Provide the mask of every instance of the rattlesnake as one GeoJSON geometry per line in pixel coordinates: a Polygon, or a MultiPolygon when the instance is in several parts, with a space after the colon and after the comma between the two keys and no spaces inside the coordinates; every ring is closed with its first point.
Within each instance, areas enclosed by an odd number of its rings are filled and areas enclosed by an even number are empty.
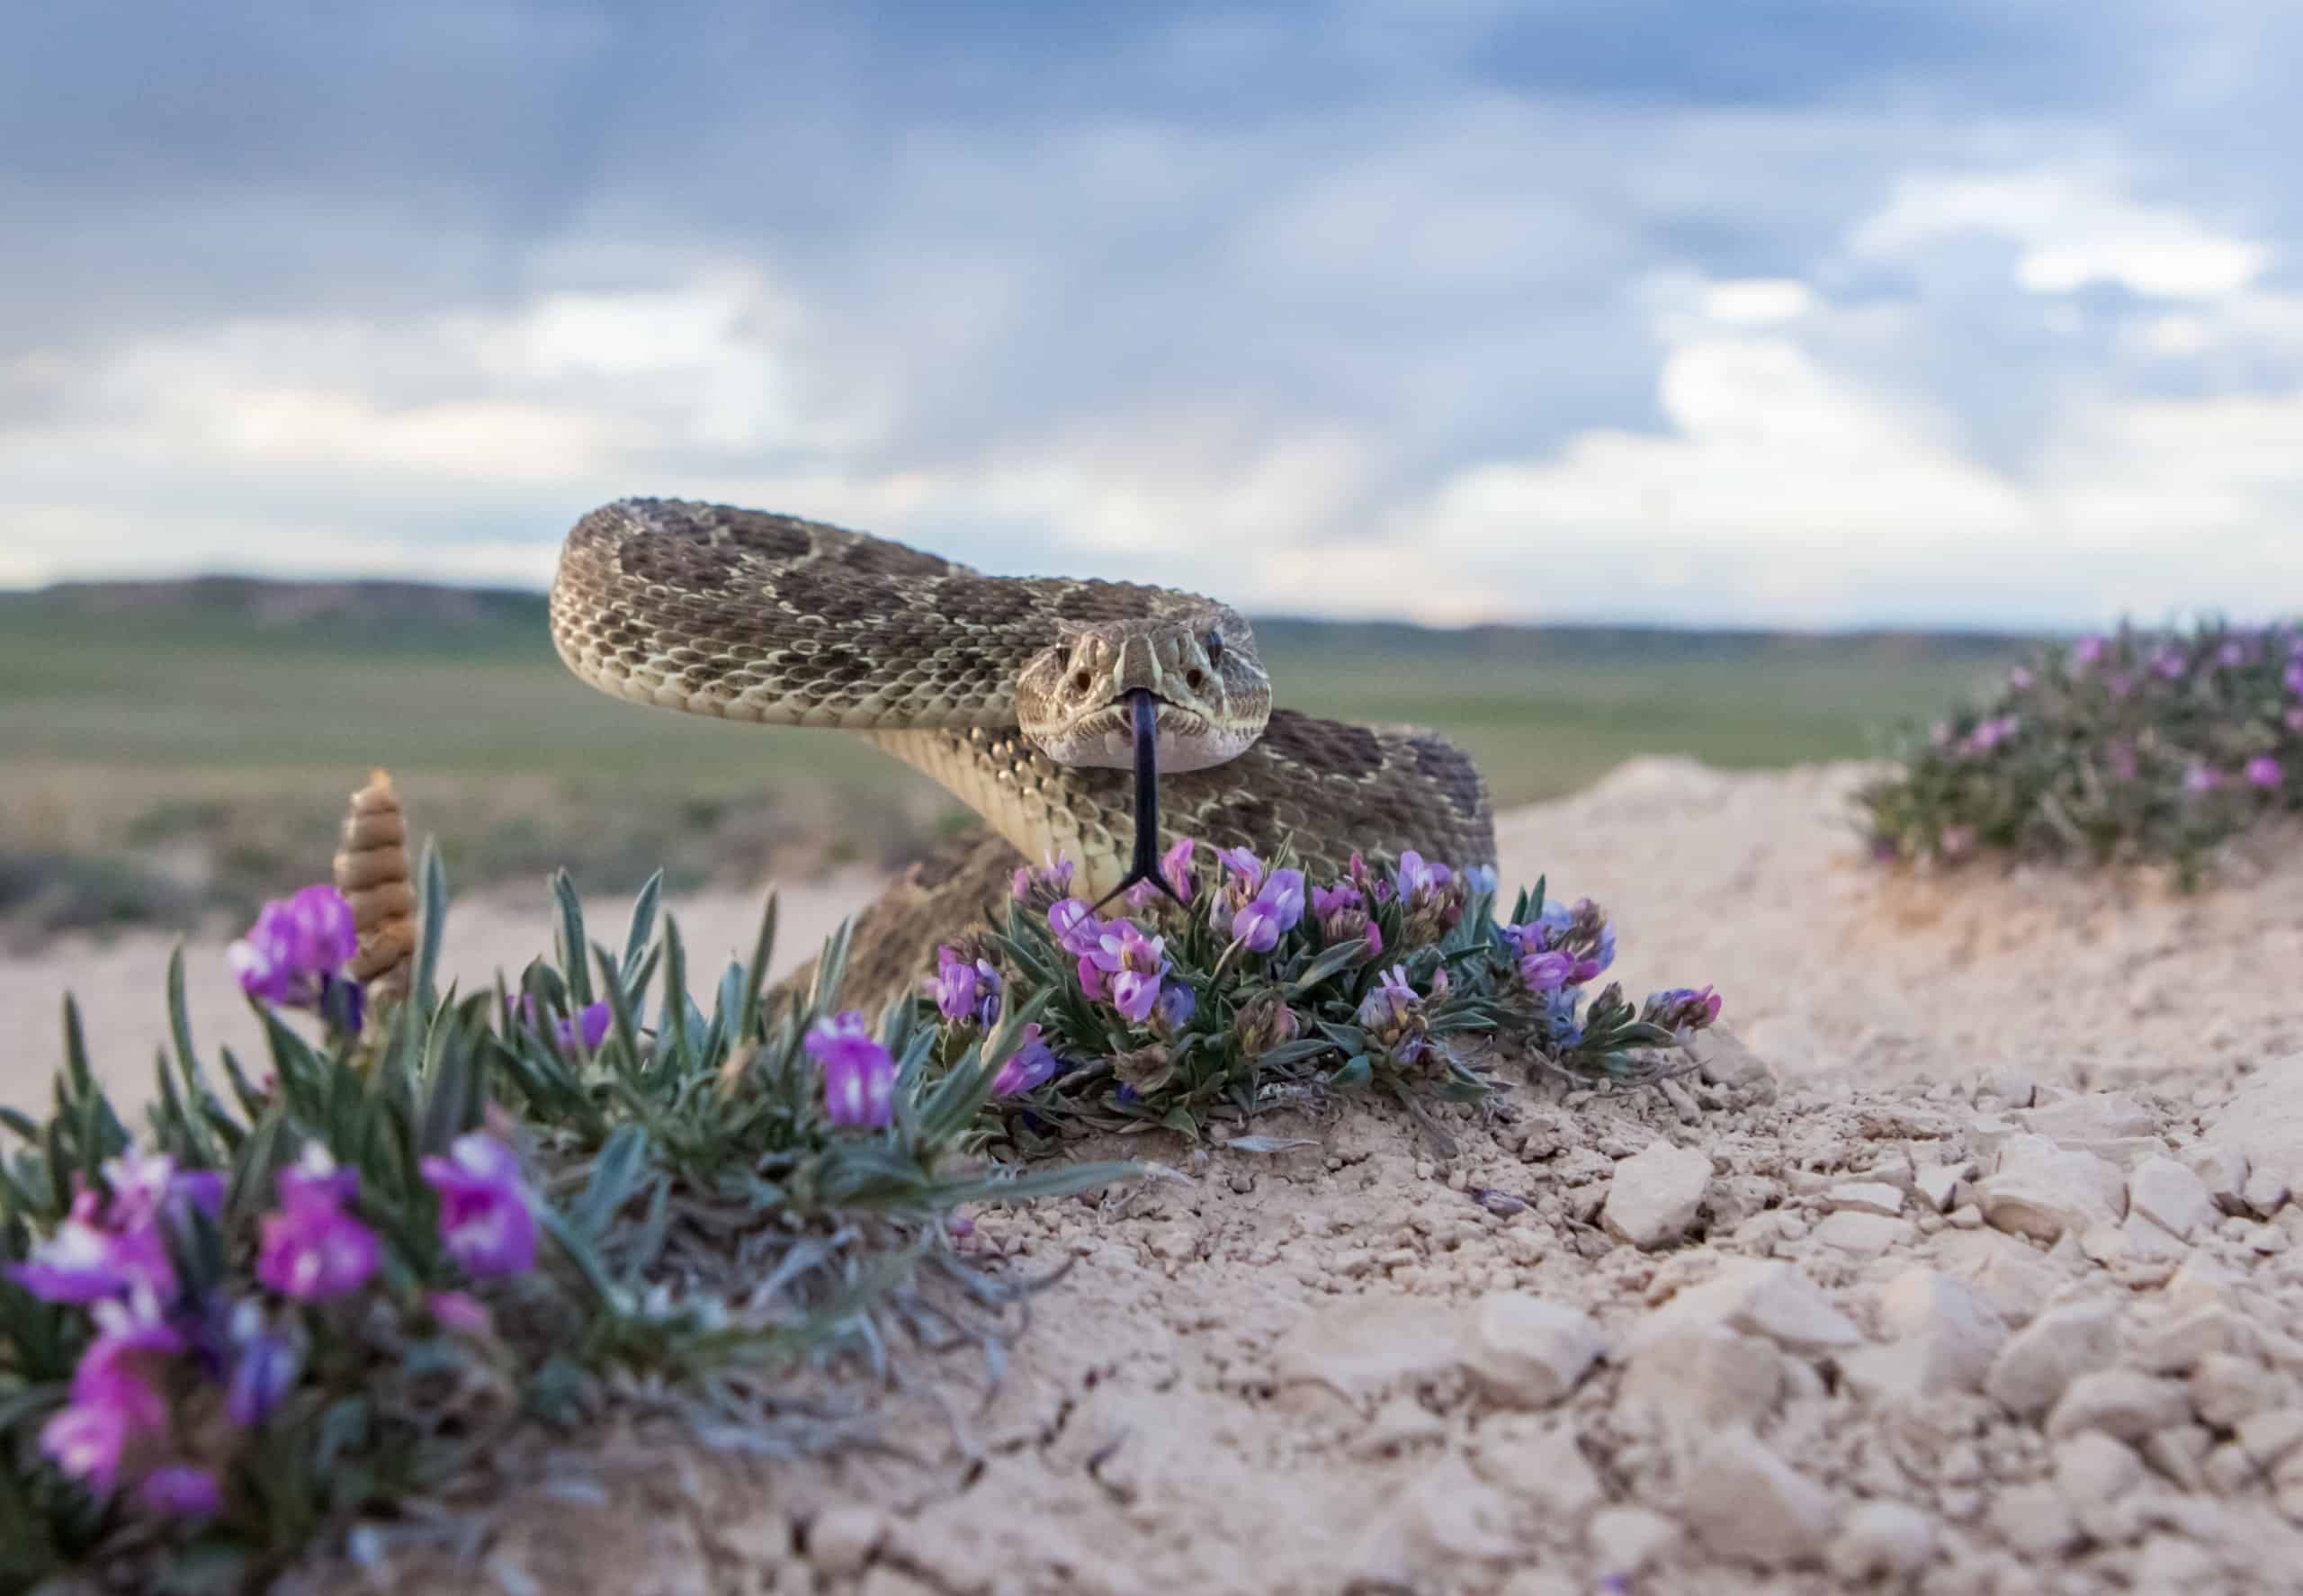
{"type": "Polygon", "coordinates": [[[1485,785],[1464,752],[1427,731],[1360,726],[1276,709],[1250,626],[1225,605],[1170,588],[1096,580],[991,577],[889,540],[779,515],[685,501],[627,498],[585,516],[567,537],[549,602],[553,644],[578,677],[619,698],[724,719],[847,730],[928,775],[984,819],[994,835],[963,840],[914,868],[856,922],[845,998],[869,1009],[917,979],[936,944],[967,928],[1004,894],[1016,865],[1060,852],[1078,865],[1074,891],[1095,900],[1124,879],[1133,832],[1124,695],[1139,689],[1157,695],[1163,842],[1179,836],[1267,857],[1288,843],[1316,883],[1341,872],[1354,849],[1377,858],[1411,849],[1456,866],[1493,864],[1493,820],[1485,785]]]}

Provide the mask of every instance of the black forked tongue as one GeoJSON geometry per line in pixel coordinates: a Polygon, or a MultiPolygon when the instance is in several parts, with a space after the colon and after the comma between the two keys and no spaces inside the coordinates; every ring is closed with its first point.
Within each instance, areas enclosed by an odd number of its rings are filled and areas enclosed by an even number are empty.
{"type": "Polygon", "coordinates": [[[1099,914],[1106,905],[1137,884],[1148,882],[1170,899],[1187,909],[1188,905],[1159,872],[1158,776],[1156,744],[1156,701],[1150,690],[1139,688],[1127,693],[1134,736],[1134,838],[1130,866],[1124,880],[1093,907],[1099,914]]]}

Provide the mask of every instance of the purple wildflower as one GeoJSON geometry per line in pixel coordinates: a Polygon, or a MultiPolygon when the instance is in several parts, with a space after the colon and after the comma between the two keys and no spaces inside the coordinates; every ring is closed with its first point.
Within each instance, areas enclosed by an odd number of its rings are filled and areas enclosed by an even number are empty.
{"type": "Polygon", "coordinates": [[[1649,997],[1642,1018],[1670,1031],[1702,1029],[1716,1021],[1723,1007],[1723,999],[1708,985],[1702,989],[1672,989],[1649,997]]]}
{"type": "Polygon", "coordinates": [[[172,1277],[154,1280],[152,1266],[167,1267],[164,1250],[141,1248],[96,1224],[98,1198],[94,1191],[83,1191],[48,1240],[33,1249],[26,1261],[7,1269],[9,1278],[42,1301],[59,1304],[86,1304],[123,1295],[141,1279],[157,1289],[172,1289],[172,1277]]]}
{"type": "Polygon", "coordinates": [[[221,1490],[213,1473],[187,1464],[170,1464],[156,1468],[145,1476],[137,1488],[138,1503],[154,1513],[182,1519],[202,1519],[212,1517],[221,1509],[221,1490]]]}
{"type": "Polygon", "coordinates": [[[1181,982],[1172,982],[1163,986],[1155,1008],[1156,1019],[1160,1027],[1171,1036],[1180,1033],[1189,1025],[1196,1011],[1196,998],[1192,987],[1181,982]]]}
{"type": "Polygon", "coordinates": [[[1304,878],[1300,869],[1274,870],[1260,884],[1253,900],[1238,910],[1232,922],[1232,936],[1257,953],[1270,952],[1282,934],[1299,924],[1304,905],[1304,878]]]}
{"type": "Polygon", "coordinates": [[[1061,853],[1051,851],[1047,856],[1045,867],[1017,866],[1011,880],[1011,896],[1029,908],[1044,910],[1047,906],[1068,898],[1075,873],[1074,864],[1061,853]]]}
{"type": "Polygon", "coordinates": [[[485,1133],[474,1132],[457,1138],[451,1145],[449,1158],[427,1157],[419,1164],[423,1178],[437,1195],[439,1235],[449,1256],[469,1274],[480,1279],[520,1273],[533,1266],[538,1230],[516,1154],[507,1145],[485,1133]]]}
{"type": "Polygon", "coordinates": [[[2021,692],[2028,690],[2034,686],[2035,678],[2032,672],[2025,667],[2020,665],[2012,668],[2009,675],[2009,685],[2012,689],[2021,692]]]}
{"type": "Polygon", "coordinates": [[[1083,987],[1087,969],[1092,967],[1100,977],[1091,996],[1109,1003],[1131,1022],[1141,1024],[1148,1018],[1159,996],[1162,977],[1170,964],[1164,955],[1164,938],[1145,937],[1131,921],[1114,920],[1102,937],[1098,952],[1082,959],[1083,987]]]}
{"type": "Polygon", "coordinates": [[[2269,790],[2280,787],[2284,780],[2282,767],[2275,758],[2266,754],[2252,758],[2245,767],[2245,776],[2249,785],[2260,789],[2269,790]]]}
{"type": "Polygon", "coordinates": [[[244,1429],[261,1424],[292,1387],[302,1367],[302,1349],[296,1340],[266,1330],[260,1310],[251,1302],[236,1309],[230,1328],[235,1351],[227,1387],[227,1414],[233,1423],[244,1429]]]}
{"type": "Polygon", "coordinates": [[[1019,1047],[1005,1061],[993,1079],[991,1090],[994,1096],[1006,1096],[1035,1089],[1055,1076],[1061,1065],[1053,1050],[1041,1038],[1041,1027],[1035,1022],[1026,1025],[1019,1047]]]}
{"type": "Polygon", "coordinates": [[[2242,642],[2236,641],[2227,641],[2218,650],[2218,663],[2227,668],[2236,668],[2245,663],[2246,650],[2242,642]]]}
{"type": "Polygon", "coordinates": [[[2074,666],[2083,668],[2093,666],[2103,659],[2106,651],[2105,640],[2100,636],[2091,635],[2080,639],[2072,650],[2071,658],[2074,666]]]}
{"type": "Polygon", "coordinates": [[[895,1063],[887,1048],[868,1032],[860,1010],[849,1010],[816,1024],[807,1034],[802,1045],[822,1066],[827,1112],[833,1125],[866,1128],[882,1128],[892,1118],[895,1063]]]}
{"type": "Polygon", "coordinates": [[[1451,871],[1444,865],[1426,862],[1417,851],[1410,849],[1402,853],[1395,878],[1395,892],[1403,902],[1413,904],[1420,894],[1427,896],[1436,893],[1447,886],[1453,878],[1451,871]]]}
{"type": "Polygon", "coordinates": [[[2203,794],[2218,790],[2227,783],[2224,773],[2204,763],[2193,763],[2187,771],[2184,781],[2185,788],[2191,793],[2203,794]]]}
{"type": "Polygon", "coordinates": [[[157,1300],[148,1292],[139,1292],[130,1303],[103,1301],[90,1309],[100,1332],[82,1355],[72,1378],[69,1403],[49,1421],[41,1431],[40,1448],[65,1474],[103,1493],[112,1489],[125,1466],[166,1435],[169,1417],[164,1385],[168,1360],[184,1349],[182,1337],[160,1319],[157,1300]]]}
{"type": "Polygon", "coordinates": [[[381,1264],[381,1246],[375,1234],[342,1207],[357,1194],[357,1173],[339,1169],[317,1143],[309,1147],[301,1165],[282,1170],[278,1181],[281,1207],[262,1219],[257,1274],[264,1285],[287,1296],[302,1301],[325,1301],[346,1296],[365,1283],[381,1264]]]}
{"type": "Polygon", "coordinates": [[[2303,658],[2289,665],[2283,675],[2283,683],[2290,691],[2299,695],[2303,695],[2303,658]]]}
{"type": "Polygon", "coordinates": [[[938,1011],[945,1019],[954,1023],[974,1018],[979,1001],[979,976],[977,967],[962,957],[956,950],[946,945],[936,947],[938,967],[936,975],[922,979],[923,991],[935,1000],[938,1011]]]}
{"type": "Polygon", "coordinates": [[[1362,1002],[1357,1016],[1359,1025],[1402,1065],[1411,1065],[1422,1057],[1429,1045],[1420,1000],[1407,979],[1403,965],[1395,965],[1382,976],[1362,1002]]]}
{"type": "Polygon", "coordinates": [[[357,951],[357,937],[350,905],[332,885],[318,884],[303,888],[291,897],[264,904],[248,935],[228,948],[228,959],[244,991],[252,997],[281,1006],[318,1007],[326,980],[335,977],[357,951]]]}
{"type": "Polygon", "coordinates": [[[100,1493],[109,1493],[115,1484],[130,1445],[138,1439],[139,1430],[129,1412],[105,1403],[86,1403],[75,1400],[58,1411],[41,1428],[39,1448],[66,1475],[100,1493]]]}
{"type": "Polygon", "coordinates": [[[609,1001],[601,999],[557,1025],[556,1036],[565,1051],[578,1052],[594,1053],[601,1046],[613,1024],[613,1009],[609,1001]]]}
{"type": "Polygon", "coordinates": [[[1978,755],[1989,754],[2012,737],[2020,728],[2020,719],[2012,715],[1985,719],[1970,733],[1963,745],[1965,751],[1978,755]]]}
{"type": "Polygon", "coordinates": [[[1188,904],[1196,892],[1192,868],[1195,843],[1191,838],[1179,838],[1163,855],[1160,868],[1162,878],[1180,900],[1188,904]]]}
{"type": "Polygon", "coordinates": [[[450,1332],[477,1340],[489,1339],[493,1334],[493,1320],[488,1309],[474,1297],[463,1292],[449,1290],[430,1293],[426,1299],[426,1306],[435,1322],[450,1332]]]}
{"type": "Polygon", "coordinates": [[[2171,643],[2163,645],[2155,650],[2151,662],[2152,670],[2162,677],[2170,681],[2182,679],[2188,673],[2190,663],[2185,651],[2179,646],[2171,643]]]}
{"type": "Polygon", "coordinates": [[[1356,910],[1364,910],[1367,902],[1359,890],[1345,880],[1327,888],[1312,888],[1310,896],[1313,914],[1323,922],[1332,916],[1344,911],[1356,910]]]}
{"type": "Polygon", "coordinates": [[[1048,922],[1061,946],[1076,957],[1089,954],[1099,946],[1106,924],[1095,915],[1088,905],[1075,899],[1064,898],[1051,905],[1047,911],[1048,922]]]}

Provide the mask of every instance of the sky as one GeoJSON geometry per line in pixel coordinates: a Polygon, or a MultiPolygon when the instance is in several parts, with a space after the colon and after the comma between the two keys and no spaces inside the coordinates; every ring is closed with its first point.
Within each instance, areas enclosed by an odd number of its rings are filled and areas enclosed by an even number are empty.
{"type": "Polygon", "coordinates": [[[1334,0],[1259,5],[632,4],[113,4],[16,8],[0,90],[0,585],[228,570],[544,586],[565,529],[591,507],[631,493],[715,499],[878,531],[992,571],[1118,577],[1194,587],[1257,614],[1824,627],[1902,624],[2063,628],[2220,610],[2242,620],[2303,608],[2303,8],[2288,0],[1334,0]]]}

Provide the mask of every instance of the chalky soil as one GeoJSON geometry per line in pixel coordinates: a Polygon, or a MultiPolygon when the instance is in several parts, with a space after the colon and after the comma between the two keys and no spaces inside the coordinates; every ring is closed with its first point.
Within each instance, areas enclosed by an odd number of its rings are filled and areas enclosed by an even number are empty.
{"type": "Polygon", "coordinates": [[[1458,1156],[1438,1161],[1396,1116],[1368,1107],[1260,1127],[1312,1144],[1269,1152],[1134,1147],[1178,1167],[1122,1197],[980,1218],[972,1246],[1019,1271],[1071,1261],[994,1396],[963,1359],[895,1411],[908,1456],[751,1465],[639,1439],[591,1452],[508,1503],[476,1568],[415,1552],[388,1559],[380,1582],[403,1591],[971,1592],[1816,1592],[1859,1588],[1945,1595],[2303,1590],[2303,1215],[2288,1193],[2303,1183],[2303,853],[2290,835],[2204,897],[2044,874],[1891,881],[1861,863],[1842,821],[1853,769],[1732,777],[1675,763],[1639,762],[1589,794],[1507,818],[1502,874],[1606,902],[1622,931],[1627,988],[1714,980],[1727,996],[1726,1029],[1683,1098],[1514,1093],[1501,1115],[1454,1124],[1458,1156]]]}

